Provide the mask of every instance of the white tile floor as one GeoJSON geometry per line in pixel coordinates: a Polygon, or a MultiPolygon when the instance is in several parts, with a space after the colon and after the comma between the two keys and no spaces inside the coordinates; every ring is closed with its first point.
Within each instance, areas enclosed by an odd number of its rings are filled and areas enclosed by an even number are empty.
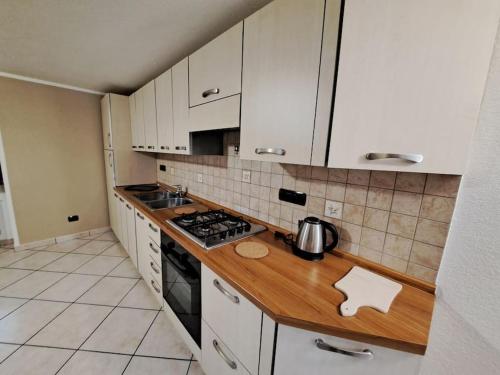
{"type": "Polygon", "coordinates": [[[35,251],[15,251],[0,247],[0,374],[65,374],[91,375],[140,374],[198,375],[204,374],[189,350],[175,331],[165,314],[160,310],[156,301],[125,252],[112,233],[108,232],[102,235],[72,240],[41,248],[35,251]]]}

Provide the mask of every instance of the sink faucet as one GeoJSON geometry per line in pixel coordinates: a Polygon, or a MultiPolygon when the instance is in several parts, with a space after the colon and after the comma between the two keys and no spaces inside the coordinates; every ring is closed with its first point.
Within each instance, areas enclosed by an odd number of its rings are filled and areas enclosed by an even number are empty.
{"type": "Polygon", "coordinates": [[[185,196],[187,192],[187,186],[184,190],[182,186],[183,185],[178,184],[180,185],[173,185],[173,186],[175,189],[175,193],[181,198],[185,196]]]}

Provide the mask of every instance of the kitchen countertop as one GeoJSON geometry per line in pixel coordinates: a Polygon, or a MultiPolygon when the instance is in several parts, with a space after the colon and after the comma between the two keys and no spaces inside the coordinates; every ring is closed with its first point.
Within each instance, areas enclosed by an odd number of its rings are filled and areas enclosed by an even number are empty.
{"type": "MultiPolygon", "coordinates": [[[[269,256],[255,260],[241,257],[234,250],[235,244],[250,239],[248,238],[207,251],[167,224],[166,220],[175,217],[174,209],[151,211],[132,195],[138,193],[127,191],[120,187],[115,190],[125,198],[195,257],[229,283],[268,315],[278,323],[418,354],[424,354],[426,349],[435,297],[433,293],[433,286],[387,268],[337,250],[332,254],[325,254],[325,258],[319,262],[306,261],[293,255],[290,248],[281,241],[275,239],[272,230],[283,230],[251,218],[248,220],[265,224],[270,230],[251,237],[252,241],[263,243],[270,249],[269,256]],[[346,274],[356,264],[392,278],[403,284],[403,289],[396,297],[388,313],[384,314],[367,307],[361,307],[354,317],[340,316],[339,307],[346,297],[332,285],[346,274]]],[[[197,197],[188,196],[196,202],[190,206],[200,211],[222,208],[229,212],[235,212],[197,197]]]]}

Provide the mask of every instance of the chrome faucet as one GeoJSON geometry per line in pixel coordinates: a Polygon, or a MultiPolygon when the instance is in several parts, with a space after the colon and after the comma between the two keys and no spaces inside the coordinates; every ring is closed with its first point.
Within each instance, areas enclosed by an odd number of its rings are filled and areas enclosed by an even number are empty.
{"type": "Polygon", "coordinates": [[[183,189],[182,185],[178,184],[179,185],[173,185],[173,186],[175,189],[175,193],[181,198],[185,197],[185,196],[187,192],[187,187],[183,189]]]}

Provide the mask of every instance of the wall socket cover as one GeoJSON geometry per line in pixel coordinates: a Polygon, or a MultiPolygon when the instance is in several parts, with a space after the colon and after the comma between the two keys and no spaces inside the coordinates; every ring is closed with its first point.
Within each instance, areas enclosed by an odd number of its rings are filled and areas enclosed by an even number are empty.
{"type": "Polygon", "coordinates": [[[342,202],[332,201],[326,200],[325,207],[324,216],[331,217],[331,218],[342,219],[343,204],[342,202]]]}
{"type": "Polygon", "coordinates": [[[202,183],[203,181],[203,175],[200,173],[198,173],[197,176],[197,181],[198,183],[202,183]]]}
{"type": "Polygon", "coordinates": [[[175,174],[175,170],[172,166],[170,169],[170,174],[173,175],[175,174]]]}
{"type": "Polygon", "coordinates": [[[242,173],[242,182],[249,183],[251,182],[251,171],[247,170],[243,170],[242,173]]]}

